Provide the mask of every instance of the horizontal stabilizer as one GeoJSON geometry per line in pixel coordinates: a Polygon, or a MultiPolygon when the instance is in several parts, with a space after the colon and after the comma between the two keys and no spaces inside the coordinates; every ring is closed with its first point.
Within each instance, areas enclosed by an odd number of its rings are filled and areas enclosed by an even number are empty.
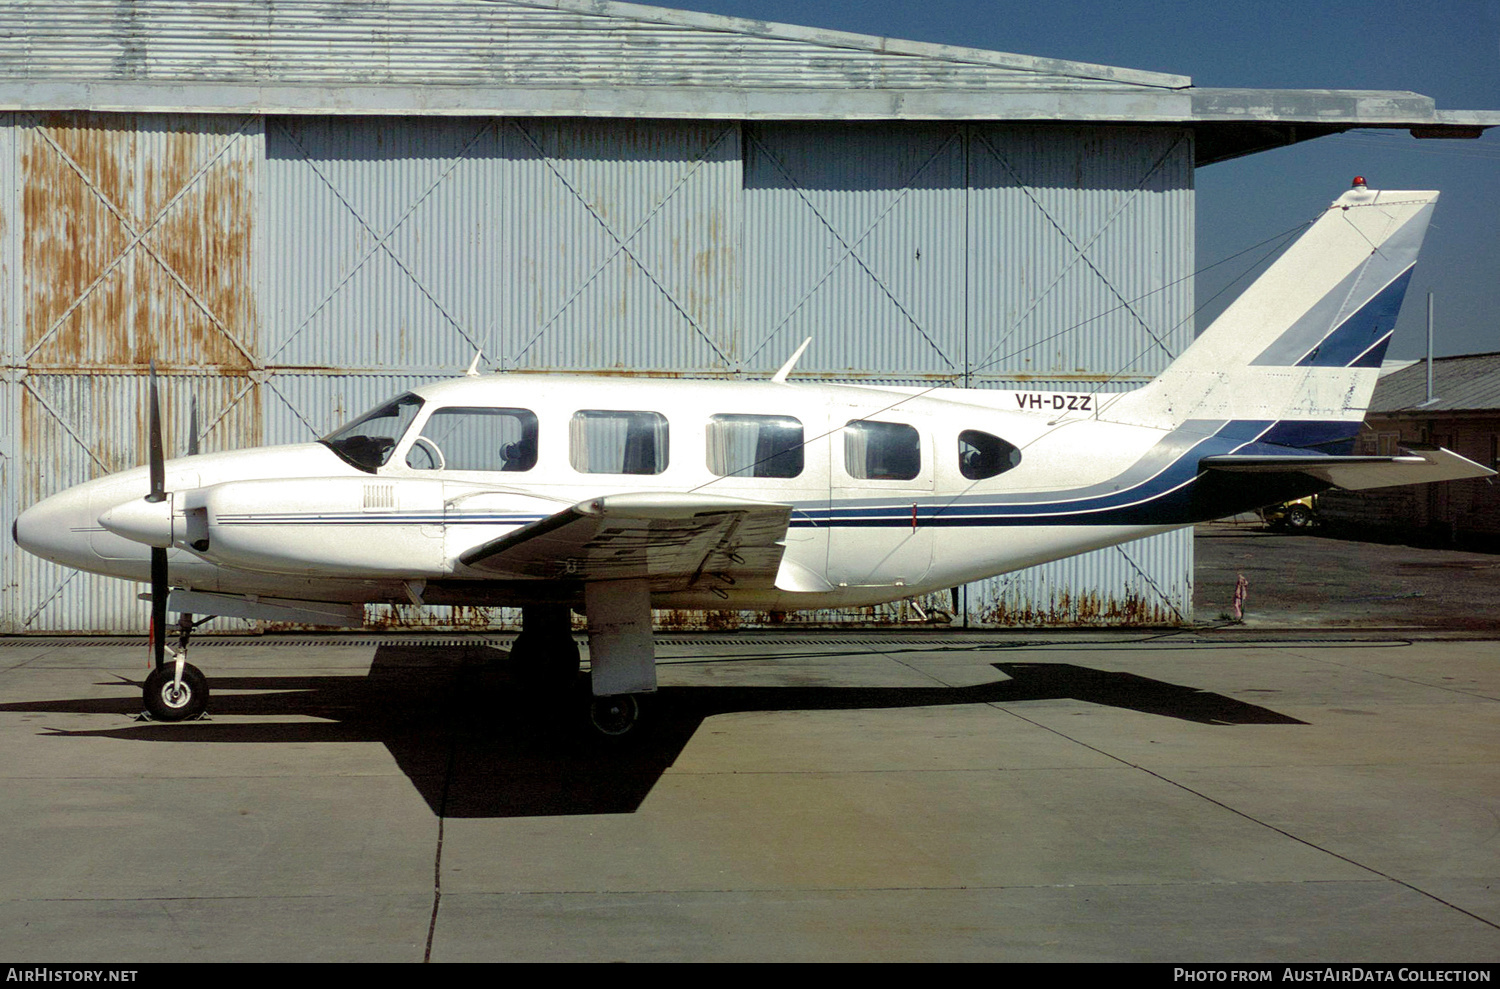
{"type": "Polygon", "coordinates": [[[1199,466],[1206,470],[1247,473],[1302,473],[1340,488],[1358,490],[1410,484],[1494,476],[1496,472],[1445,449],[1411,449],[1401,456],[1282,456],[1226,455],[1202,458],[1199,466]]]}

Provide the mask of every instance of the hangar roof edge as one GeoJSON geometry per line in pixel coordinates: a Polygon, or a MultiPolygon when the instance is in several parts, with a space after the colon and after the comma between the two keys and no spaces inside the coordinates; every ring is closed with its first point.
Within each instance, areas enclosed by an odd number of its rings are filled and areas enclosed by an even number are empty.
{"type": "Polygon", "coordinates": [[[286,0],[272,4],[251,0],[67,0],[9,0],[0,6],[0,81],[174,82],[180,84],[257,83],[281,86],[332,86],[344,84],[514,86],[610,85],[743,87],[753,89],[804,88],[823,90],[990,88],[1027,85],[1169,90],[1191,86],[1185,76],[764,22],[604,0],[286,0]]]}
{"type": "Polygon", "coordinates": [[[1405,127],[1422,137],[1471,136],[1500,123],[1500,111],[1438,111],[1429,97],[1403,92],[1194,88],[1186,76],[871,36],[605,0],[246,0],[8,0],[0,6],[0,110],[426,116],[561,116],[725,120],[908,120],[1184,124],[1198,130],[1199,165],[1355,127],[1405,127]]]}
{"type": "Polygon", "coordinates": [[[1124,84],[1178,89],[1192,86],[1191,78],[1181,75],[990,50],[915,41],[712,14],[612,0],[478,0],[483,2],[596,13],[628,19],[658,22],[747,35],[780,38],[833,47],[843,47],[917,57],[1002,66],[1022,71],[1043,71],[1060,75],[1103,80],[1124,84]]]}

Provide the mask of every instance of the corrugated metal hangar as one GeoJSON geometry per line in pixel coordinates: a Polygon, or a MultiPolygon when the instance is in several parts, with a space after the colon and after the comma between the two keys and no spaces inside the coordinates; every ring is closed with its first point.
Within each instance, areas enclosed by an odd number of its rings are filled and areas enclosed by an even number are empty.
{"type": "MultiPolygon", "coordinates": [[[[205,450],[312,439],[412,384],[461,373],[480,349],[486,370],[768,376],[806,336],[815,338],[799,376],[912,384],[1118,391],[1147,381],[1192,339],[1195,166],[1354,127],[1402,127],[1426,136],[1465,136],[1500,121],[1492,114],[1443,112],[1415,93],[1200,90],[1180,76],[852,35],[597,0],[357,0],[350,2],[12,1],[0,7],[0,364],[0,465],[5,515],[70,485],[143,462],[145,367],[154,358],[164,378],[169,452],[184,450],[190,394],[198,399],[205,450]]],[[[1179,532],[970,587],[965,608],[973,622],[1181,622],[1191,616],[1191,535],[1179,532]]],[[[135,586],[74,573],[31,556],[0,542],[0,632],[128,631],[144,626],[135,586]]],[[[470,614],[438,618],[462,624],[499,617],[470,614]]]]}

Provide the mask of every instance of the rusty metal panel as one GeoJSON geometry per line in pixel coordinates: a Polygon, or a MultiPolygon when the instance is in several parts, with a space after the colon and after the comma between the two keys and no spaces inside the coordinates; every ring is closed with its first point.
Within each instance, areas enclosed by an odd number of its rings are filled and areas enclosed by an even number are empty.
{"type": "Polygon", "coordinates": [[[1178,625],[1192,622],[1193,562],[1191,527],[1035,567],[970,585],[967,589],[968,620],[971,625],[1012,627],[1037,626],[1178,625]]]}
{"type": "MultiPolygon", "coordinates": [[[[14,520],[20,512],[19,486],[24,464],[18,428],[22,373],[18,365],[19,321],[14,318],[19,282],[14,276],[21,227],[16,222],[16,114],[0,114],[0,520],[14,520]]],[[[16,559],[22,552],[13,540],[0,537],[0,633],[15,632],[16,559]]]]}
{"type": "Polygon", "coordinates": [[[138,367],[154,357],[160,366],[246,368],[253,365],[257,328],[254,289],[254,224],[260,124],[249,117],[55,113],[26,118],[18,138],[21,225],[22,359],[28,367],[138,367]]]}

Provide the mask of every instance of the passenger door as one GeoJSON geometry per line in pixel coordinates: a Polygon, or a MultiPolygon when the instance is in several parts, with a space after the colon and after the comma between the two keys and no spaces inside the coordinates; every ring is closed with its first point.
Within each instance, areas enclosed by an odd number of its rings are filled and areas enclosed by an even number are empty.
{"type": "Polygon", "coordinates": [[[828,579],[837,586],[909,586],[921,582],[931,568],[933,548],[932,530],[922,522],[922,509],[931,502],[934,480],[932,439],[922,425],[888,413],[875,418],[850,418],[830,433],[831,483],[830,487],[828,579]]]}

